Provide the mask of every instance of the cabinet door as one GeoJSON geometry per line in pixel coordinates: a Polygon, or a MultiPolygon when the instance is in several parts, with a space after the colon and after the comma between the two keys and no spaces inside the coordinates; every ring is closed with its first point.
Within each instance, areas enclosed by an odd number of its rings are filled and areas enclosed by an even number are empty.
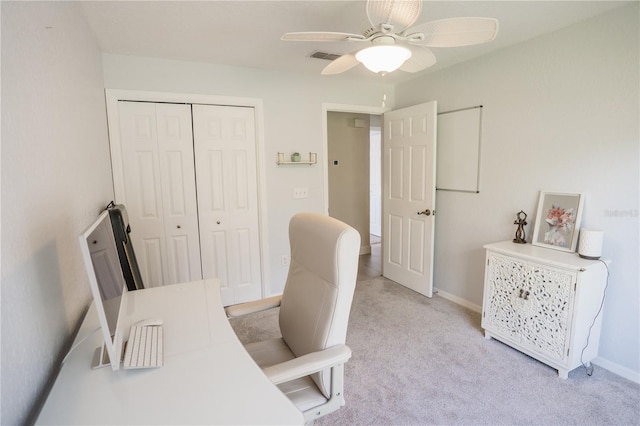
{"type": "Polygon", "coordinates": [[[120,101],[118,105],[120,122],[120,138],[122,146],[122,161],[126,193],[125,203],[127,207],[132,230],[131,234],[145,288],[180,282],[186,282],[202,278],[197,217],[191,117],[190,106],[186,105],[120,101]]]}
{"type": "Polygon", "coordinates": [[[524,347],[542,354],[547,357],[561,362],[566,359],[571,329],[572,309],[575,290],[576,273],[493,253],[489,253],[485,286],[487,286],[482,319],[484,329],[501,335],[524,347]]]}

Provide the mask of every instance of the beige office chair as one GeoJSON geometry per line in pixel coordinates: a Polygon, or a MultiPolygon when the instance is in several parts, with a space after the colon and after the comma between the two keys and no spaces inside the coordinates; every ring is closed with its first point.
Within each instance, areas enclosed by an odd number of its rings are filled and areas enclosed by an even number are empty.
{"type": "Polygon", "coordinates": [[[227,314],[230,318],[279,306],[279,324],[282,337],[249,344],[244,347],[264,372],[294,403],[304,415],[307,423],[344,406],[343,385],[344,364],[351,356],[351,350],[345,344],[347,327],[357,276],[360,242],[360,235],[356,230],[340,221],[320,214],[302,213],[294,216],[289,223],[289,235],[291,250],[290,267],[283,295],[228,307],[227,314]]]}

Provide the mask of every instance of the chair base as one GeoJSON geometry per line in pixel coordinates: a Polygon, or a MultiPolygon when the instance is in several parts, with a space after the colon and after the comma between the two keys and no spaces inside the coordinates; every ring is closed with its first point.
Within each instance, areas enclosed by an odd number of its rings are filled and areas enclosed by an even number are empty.
{"type": "MultiPolygon", "coordinates": [[[[331,369],[331,393],[330,398],[326,398],[318,388],[313,380],[308,376],[286,382],[278,385],[279,389],[290,399],[303,414],[306,423],[313,424],[314,420],[339,409],[346,404],[343,395],[344,364],[336,364],[331,369]]],[[[248,344],[244,347],[257,364],[262,368],[281,363],[296,358],[281,337],[267,340],[248,344]]]]}
{"type": "Polygon", "coordinates": [[[345,403],[343,392],[344,364],[338,364],[331,368],[331,377],[332,389],[331,396],[323,405],[303,411],[305,422],[305,424],[313,424],[314,420],[332,412],[336,411],[346,404],[345,403]]]}

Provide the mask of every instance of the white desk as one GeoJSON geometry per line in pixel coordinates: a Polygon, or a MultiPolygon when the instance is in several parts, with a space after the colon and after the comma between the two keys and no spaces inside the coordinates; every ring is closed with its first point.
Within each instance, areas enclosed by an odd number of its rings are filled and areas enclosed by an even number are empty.
{"type": "MultiPolygon", "coordinates": [[[[97,332],[75,349],[65,363],[38,419],[37,424],[304,424],[303,416],[281,391],[270,382],[246,352],[228,322],[221,303],[218,280],[206,280],[130,292],[127,311],[129,324],[147,318],[162,318],[165,338],[165,365],[157,369],[112,371],[110,367],[93,370],[91,366],[93,352],[101,343],[102,334],[97,332]]],[[[97,316],[92,305],[79,331],[77,339],[81,339],[99,326],[97,316]]]]}

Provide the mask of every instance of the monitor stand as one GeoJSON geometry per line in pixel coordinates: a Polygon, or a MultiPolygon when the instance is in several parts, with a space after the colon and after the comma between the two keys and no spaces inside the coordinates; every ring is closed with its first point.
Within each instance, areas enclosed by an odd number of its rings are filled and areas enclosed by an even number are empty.
{"type": "Polygon", "coordinates": [[[96,348],[94,354],[92,364],[92,369],[96,369],[108,366],[111,366],[109,356],[104,343],[101,346],[96,348]]]}

